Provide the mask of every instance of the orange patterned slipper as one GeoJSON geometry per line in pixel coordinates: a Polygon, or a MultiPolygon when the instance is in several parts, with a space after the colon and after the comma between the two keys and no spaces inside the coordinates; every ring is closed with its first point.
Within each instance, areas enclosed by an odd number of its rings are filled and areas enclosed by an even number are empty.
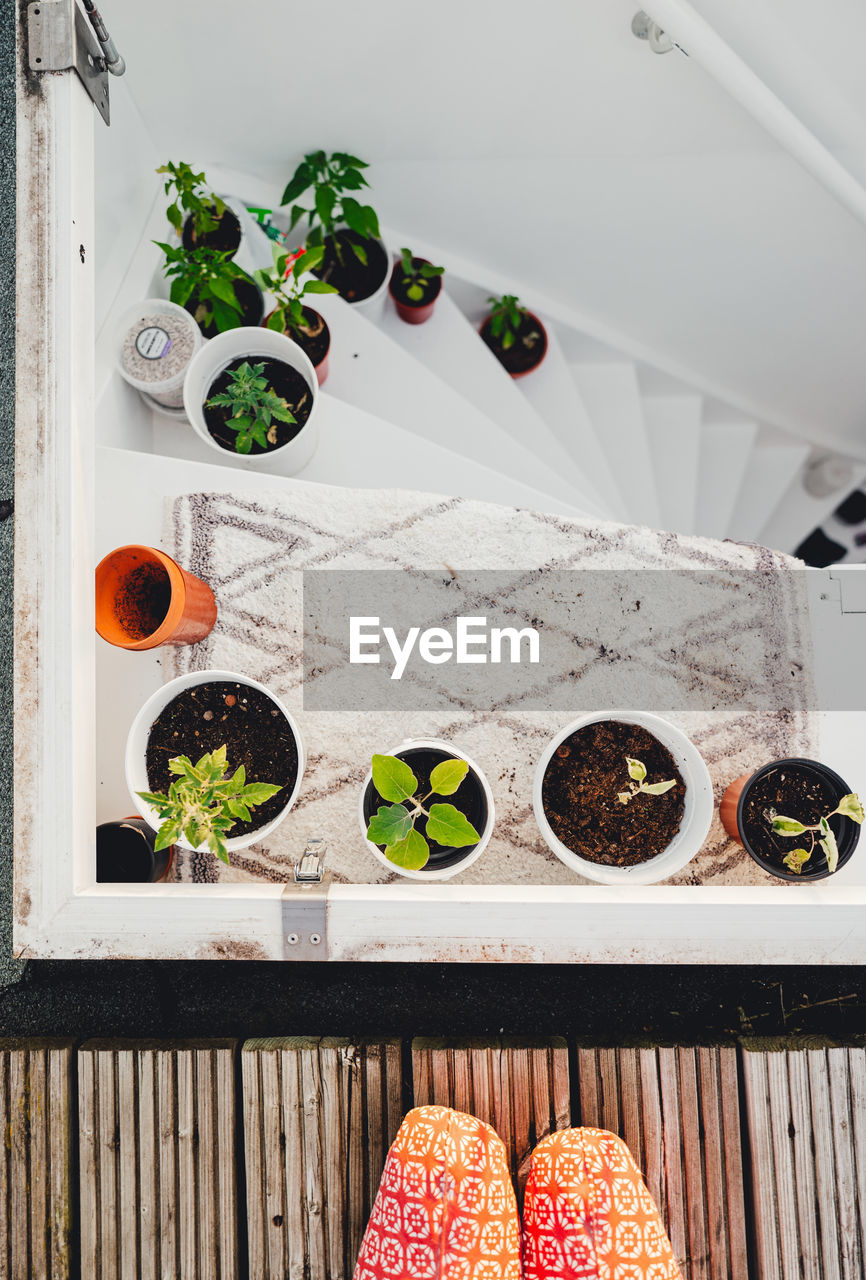
{"type": "Polygon", "coordinates": [[[554,1133],[540,1143],[533,1153],[523,1201],[523,1254],[524,1280],[683,1280],[657,1207],[627,1146],[617,1136],[599,1129],[579,1128],[554,1133]]]}
{"type": "Polygon", "coordinates": [[[520,1228],[515,1194],[503,1143],[491,1127],[474,1117],[439,1106],[423,1106],[408,1113],[388,1154],[378,1193],[354,1272],[354,1280],[521,1280],[520,1228]]]}

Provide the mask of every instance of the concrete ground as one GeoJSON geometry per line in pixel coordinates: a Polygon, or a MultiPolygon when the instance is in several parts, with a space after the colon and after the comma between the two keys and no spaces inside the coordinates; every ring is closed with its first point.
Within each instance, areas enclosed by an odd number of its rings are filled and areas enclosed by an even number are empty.
{"type": "Polygon", "coordinates": [[[15,0],[0,0],[0,682],[0,994],[0,1034],[132,1035],[143,1036],[306,1034],[567,1034],[598,1043],[635,1041],[725,1042],[744,1036],[810,1035],[849,1040],[866,1033],[866,972],[862,969],[811,969],[793,954],[790,966],[769,971],[735,967],[346,965],[131,962],[16,962],[11,958],[12,798],[15,790],[21,803],[38,803],[12,771],[13,378],[15,294],[15,127],[14,106],[15,0]]]}

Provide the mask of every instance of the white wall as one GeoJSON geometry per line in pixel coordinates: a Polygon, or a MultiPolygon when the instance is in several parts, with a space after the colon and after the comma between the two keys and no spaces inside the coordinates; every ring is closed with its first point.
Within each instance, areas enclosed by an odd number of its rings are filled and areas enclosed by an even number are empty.
{"type": "MultiPolygon", "coordinates": [[[[770,420],[797,425],[866,455],[863,406],[866,329],[866,229],[840,208],[692,61],[677,53],[658,58],[629,34],[637,0],[479,0],[414,6],[402,0],[371,0],[364,6],[328,0],[313,5],[297,0],[148,0],[111,0],[106,18],[129,65],[128,84],[160,157],[245,168],[270,183],[276,197],[304,149],[346,148],[371,161],[372,198],[383,220],[487,265],[581,310],[759,408],[770,420]]],[[[846,110],[828,108],[829,88],[809,99],[813,118],[851,138],[865,92],[856,77],[840,77],[833,91],[846,110]]],[[[742,16],[782,20],[782,0],[701,0],[702,11],[734,9],[730,38],[765,47],[767,34],[742,16]]],[[[103,174],[153,166],[153,152],[125,143],[122,118],[114,138],[100,138],[103,174]]],[[[128,222],[107,198],[101,223],[106,246],[128,222]]],[[[842,41],[858,16],[848,0],[835,17],[842,41]]],[[[128,181],[114,201],[134,198],[128,181]]]]}

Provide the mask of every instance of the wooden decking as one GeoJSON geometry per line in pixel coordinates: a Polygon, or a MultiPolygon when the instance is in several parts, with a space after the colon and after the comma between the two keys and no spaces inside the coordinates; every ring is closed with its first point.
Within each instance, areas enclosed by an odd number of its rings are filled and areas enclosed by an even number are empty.
{"type": "Polygon", "coordinates": [[[0,1162],[0,1280],[60,1280],[79,1275],[98,1280],[349,1280],[389,1144],[409,1107],[432,1101],[471,1111],[492,1123],[504,1139],[520,1190],[533,1144],[554,1129],[578,1123],[612,1129],[628,1142],[664,1215],[686,1280],[862,1280],[866,1272],[866,1049],[596,1048],[551,1041],[492,1040],[471,1042],[276,1038],[250,1041],[124,1042],[0,1041],[0,1108],[6,1138],[0,1162]]]}

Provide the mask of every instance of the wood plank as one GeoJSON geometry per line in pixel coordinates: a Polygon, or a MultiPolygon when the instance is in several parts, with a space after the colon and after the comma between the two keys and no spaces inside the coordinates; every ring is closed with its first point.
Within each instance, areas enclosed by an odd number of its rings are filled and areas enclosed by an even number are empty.
{"type": "Polygon", "coordinates": [[[92,1206],[92,1212],[81,1216],[82,1273],[95,1280],[236,1280],[238,1273],[234,1182],[236,1177],[233,1073],[234,1041],[189,1041],[166,1044],[94,1039],[79,1049],[79,1120],[82,1136],[79,1174],[82,1206],[92,1206]]]}
{"type": "Polygon", "coordinates": [[[291,1037],[249,1040],[241,1050],[245,1144],[249,1272],[260,1280],[307,1280],[311,1275],[327,1280],[350,1280],[387,1153],[402,1119],[402,1062],[400,1041],[380,1041],[358,1044],[334,1038],[291,1037]]]}
{"type": "Polygon", "coordinates": [[[866,1183],[863,1161],[866,1132],[866,1060],[863,1049],[827,1048],[791,1049],[778,1051],[746,1051],[743,1059],[754,1202],[756,1214],[757,1259],[761,1276],[782,1280],[792,1274],[807,1280],[853,1280],[864,1275],[864,1234],[866,1183]]]}
{"type": "Polygon", "coordinates": [[[415,1106],[432,1103],[468,1112],[492,1126],[503,1141],[520,1196],[523,1189],[533,1148],[547,1134],[570,1124],[570,1091],[567,1042],[561,1040],[537,1041],[523,1039],[449,1041],[418,1038],[412,1043],[413,1091],[415,1106]]]}
{"type": "Polygon", "coordinates": [[[70,1242],[75,1204],[72,1192],[72,1042],[53,1038],[33,1039],[0,1039],[0,1130],[6,1137],[0,1146],[0,1275],[6,1280],[65,1280],[71,1273],[70,1242]]]}
{"type": "Polygon", "coordinates": [[[644,1173],[646,1184],[658,1206],[686,1280],[748,1280],[747,1255],[744,1225],[744,1197],[735,1050],[712,1048],[597,1048],[578,1048],[580,1107],[580,1122],[585,1126],[606,1128],[623,1138],[644,1173]]]}

